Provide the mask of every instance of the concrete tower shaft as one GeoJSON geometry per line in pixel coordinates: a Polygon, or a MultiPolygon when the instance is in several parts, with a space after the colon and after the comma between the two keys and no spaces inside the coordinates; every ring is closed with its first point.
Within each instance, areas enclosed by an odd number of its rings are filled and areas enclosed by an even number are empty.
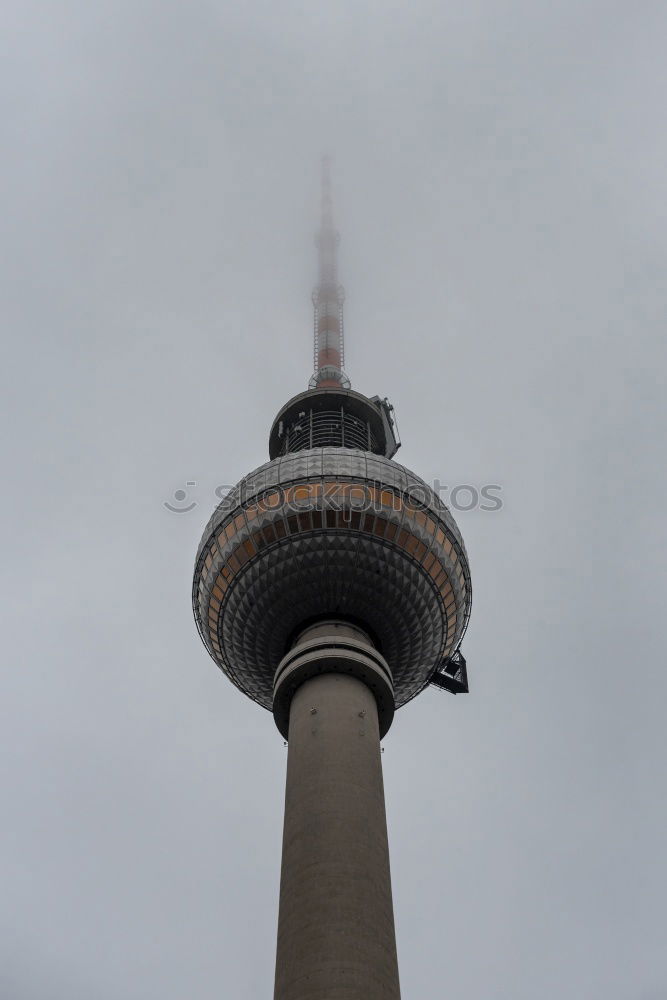
{"type": "Polygon", "coordinates": [[[378,656],[369,638],[360,630],[340,622],[327,622],[304,630],[292,650],[293,670],[300,670],[299,661],[305,661],[306,676],[294,690],[289,709],[289,738],[274,1000],[399,1000],[400,994],[391,888],[389,857],[379,738],[378,705],[365,673],[378,656]],[[340,660],[334,673],[328,664],[332,649],[340,651],[340,660]]]}

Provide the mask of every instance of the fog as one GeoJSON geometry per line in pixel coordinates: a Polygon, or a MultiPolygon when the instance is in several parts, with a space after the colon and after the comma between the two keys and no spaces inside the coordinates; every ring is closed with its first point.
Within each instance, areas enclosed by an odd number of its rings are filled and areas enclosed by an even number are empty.
{"type": "Polygon", "coordinates": [[[319,155],[330,151],[346,308],[346,368],[356,390],[392,399],[404,444],[396,459],[444,487],[499,485],[502,510],[454,512],[468,546],[475,597],[464,648],[472,691],[461,698],[430,689],[398,713],[383,754],[401,983],[405,1000],[562,1000],[662,1000],[667,996],[664,607],[666,196],[666,9],[662,3],[540,2],[269,4],[9,0],[2,15],[3,227],[3,631],[0,993],[7,1000],[215,1000],[261,1000],[272,995],[286,750],[269,714],[242,696],[215,667],[197,636],[189,600],[195,549],[220,487],[267,460],[268,427],[284,400],[307,386],[311,363],[319,155]]]}

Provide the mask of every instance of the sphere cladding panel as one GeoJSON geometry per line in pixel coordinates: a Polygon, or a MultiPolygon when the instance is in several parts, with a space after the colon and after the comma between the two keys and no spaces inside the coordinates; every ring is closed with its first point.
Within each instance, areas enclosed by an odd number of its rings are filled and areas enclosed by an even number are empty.
{"type": "Polygon", "coordinates": [[[265,707],[271,708],[273,675],[293,630],[304,621],[319,615],[349,616],[365,623],[376,635],[394,676],[397,708],[420,691],[441,661],[457,647],[469,617],[471,593],[467,559],[460,533],[449,511],[425,482],[399,464],[371,453],[335,448],[323,448],[289,454],[265,464],[243,479],[216,509],[206,527],[198,550],[192,601],[200,633],[214,660],[238,687],[265,707]]]}

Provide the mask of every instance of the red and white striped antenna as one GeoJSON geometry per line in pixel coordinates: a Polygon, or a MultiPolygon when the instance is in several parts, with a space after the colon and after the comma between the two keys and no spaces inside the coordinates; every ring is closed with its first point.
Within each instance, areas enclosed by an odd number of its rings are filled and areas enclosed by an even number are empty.
{"type": "Polygon", "coordinates": [[[350,382],[344,371],[344,331],[343,316],[344,288],[338,283],[337,268],[337,250],[340,238],[333,222],[331,186],[331,156],[322,157],[321,192],[321,221],[316,243],[318,249],[319,281],[313,294],[314,316],[314,372],[309,384],[309,388],[350,388],[350,382]]]}

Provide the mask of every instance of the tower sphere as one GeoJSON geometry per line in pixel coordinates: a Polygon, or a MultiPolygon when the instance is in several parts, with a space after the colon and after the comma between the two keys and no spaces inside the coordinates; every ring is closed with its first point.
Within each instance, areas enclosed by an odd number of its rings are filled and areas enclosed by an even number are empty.
{"type": "Polygon", "coordinates": [[[387,457],[392,441],[384,403],[344,390],[323,389],[302,394],[281,410],[271,432],[270,450],[279,454],[244,478],[215,510],[203,533],[196,560],[193,589],[193,607],[200,634],[212,658],[234,684],[262,706],[272,709],[274,674],[298,632],[310,622],[333,618],[358,624],[368,632],[391,671],[397,709],[417,694],[459,645],[469,617],[471,597],[470,576],[464,543],[451,513],[424,480],[387,457]],[[308,447],[318,430],[329,441],[323,447],[308,447]]]}

